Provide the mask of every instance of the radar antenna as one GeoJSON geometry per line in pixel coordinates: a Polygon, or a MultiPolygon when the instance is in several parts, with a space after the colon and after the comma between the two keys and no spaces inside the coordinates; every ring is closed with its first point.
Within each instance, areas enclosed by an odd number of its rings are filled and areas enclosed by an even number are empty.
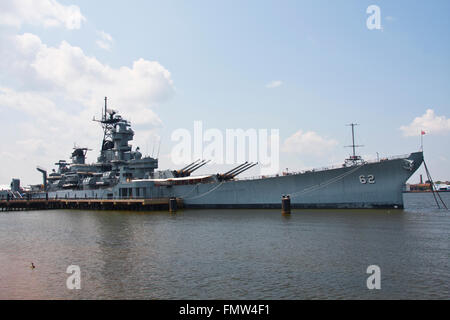
{"type": "Polygon", "coordinates": [[[103,100],[105,101],[104,110],[102,110],[102,116],[101,120],[96,120],[95,118],[92,120],[101,123],[104,132],[104,136],[101,149],[101,158],[105,157],[104,156],[104,151],[109,150],[113,148],[114,144],[112,137],[112,132],[115,126],[121,119],[120,115],[116,115],[116,111],[107,109],[107,97],[103,100]]]}

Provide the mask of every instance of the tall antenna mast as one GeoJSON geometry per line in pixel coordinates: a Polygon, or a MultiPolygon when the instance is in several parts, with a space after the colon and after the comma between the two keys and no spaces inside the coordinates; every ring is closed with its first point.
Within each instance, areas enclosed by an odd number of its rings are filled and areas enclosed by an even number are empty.
{"type": "Polygon", "coordinates": [[[108,111],[107,106],[107,97],[105,97],[104,100],[105,101],[104,110],[102,110],[102,116],[101,120],[96,120],[94,116],[93,121],[100,122],[104,132],[104,136],[101,148],[100,162],[105,160],[105,151],[113,149],[114,144],[112,140],[112,131],[117,123],[122,119],[119,117],[115,117],[116,112],[113,110],[108,111]]]}
{"type": "Polygon", "coordinates": [[[104,100],[105,100],[104,113],[103,120],[106,120],[107,108],[107,97],[105,97],[104,100]]]}
{"type": "Polygon", "coordinates": [[[351,123],[346,126],[351,126],[352,128],[352,145],[345,147],[352,147],[353,153],[353,155],[348,159],[346,160],[354,162],[355,164],[358,160],[359,161],[363,159],[361,157],[356,155],[356,148],[359,147],[363,147],[363,145],[356,145],[355,142],[355,135],[354,130],[355,126],[360,125],[356,123],[351,123]]]}
{"type": "Polygon", "coordinates": [[[158,149],[157,156],[156,158],[158,159],[159,157],[161,142],[161,137],[160,137],[158,149]]]}

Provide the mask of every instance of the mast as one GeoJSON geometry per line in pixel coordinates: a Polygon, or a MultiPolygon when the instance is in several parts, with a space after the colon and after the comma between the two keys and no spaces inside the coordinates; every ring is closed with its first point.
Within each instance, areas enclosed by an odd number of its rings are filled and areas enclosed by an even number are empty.
{"type": "MultiPolygon", "coordinates": [[[[353,157],[356,157],[355,145],[354,130],[354,126],[359,124],[353,123],[350,124],[352,128],[352,143],[353,153],[353,157]]],[[[105,104],[106,102],[106,96],[105,98],[105,104]]],[[[106,111],[106,107],[105,105],[105,109],[106,111]]]]}
{"type": "Polygon", "coordinates": [[[106,120],[107,106],[107,97],[104,98],[105,102],[104,111],[104,115],[102,116],[103,120],[106,120]]]}
{"type": "Polygon", "coordinates": [[[101,121],[103,129],[104,129],[104,136],[102,144],[102,151],[107,149],[106,146],[106,142],[109,135],[110,137],[109,130],[110,128],[107,123],[107,97],[104,98],[105,103],[104,108],[104,113],[102,116],[102,121],[101,121]]]}
{"type": "Polygon", "coordinates": [[[353,155],[348,159],[345,160],[350,161],[354,163],[354,164],[362,160],[361,156],[357,155],[356,154],[356,148],[361,147],[363,147],[363,145],[356,145],[355,142],[355,134],[354,130],[355,126],[360,125],[356,123],[351,123],[346,126],[351,126],[352,128],[352,145],[345,147],[352,147],[353,155]]]}
{"type": "Polygon", "coordinates": [[[116,116],[115,118],[116,113],[113,109],[108,111],[107,106],[107,97],[103,100],[105,101],[104,110],[102,110],[102,117],[100,120],[92,119],[95,121],[100,123],[104,131],[104,135],[101,148],[101,153],[99,158],[99,162],[102,162],[106,160],[106,151],[113,149],[114,144],[112,140],[112,132],[116,124],[121,121],[121,116],[116,116]]]}

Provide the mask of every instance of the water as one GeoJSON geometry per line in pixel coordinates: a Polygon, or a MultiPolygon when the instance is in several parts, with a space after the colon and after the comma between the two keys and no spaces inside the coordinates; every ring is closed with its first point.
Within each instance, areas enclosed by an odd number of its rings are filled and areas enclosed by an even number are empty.
{"type": "MultiPolygon", "coordinates": [[[[282,216],[278,210],[191,210],[172,215],[165,212],[154,213],[87,211],[37,211],[0,213],[0,299],[335,299],[449,299],[450,285],[450,211],[437,210],[432,194],[404,194],[406,210],[297,210],[289,217],[282,216]],[[366,286],[366,268],[374,264],[381,267],[381,290],[368,290],[366,286]],[[78,265],[81,269],[81,290],[68,290],[66,285],[68,265],[78,265]],[[33,271],[30,267],[31,261],[37,266],[33,271]]],[[[442,193],[445,202],[450,205],[450,193],[442,193]]]]}

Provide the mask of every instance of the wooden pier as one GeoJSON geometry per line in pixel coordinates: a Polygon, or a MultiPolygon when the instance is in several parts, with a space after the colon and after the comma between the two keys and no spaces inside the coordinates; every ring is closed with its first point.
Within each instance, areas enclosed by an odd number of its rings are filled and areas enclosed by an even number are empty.
{"type": "MultiPolygon", "coordinates": [[[[0,200],[0,211],[40,210],[63,209],[105,210],[120,210],[143,211],[156,211],[169,210],[169,204],[170,198],[157,198],[153,199],[49,199],[15,200],[0,200]]],[[[181,198],[176,198],[177,208],[183,208],[183,202],[181,198]]]]}

